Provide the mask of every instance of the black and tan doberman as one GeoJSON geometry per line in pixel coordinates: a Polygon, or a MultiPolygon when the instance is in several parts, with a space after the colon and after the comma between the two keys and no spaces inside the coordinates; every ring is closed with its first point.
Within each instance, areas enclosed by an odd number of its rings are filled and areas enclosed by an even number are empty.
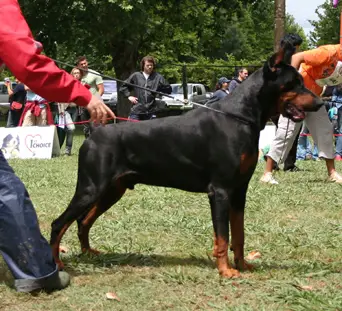
{"type": "Polygon", "coordinates": [[[259,134],[271,116],[280,113],[296,121],[301,121],[305,116],[304,111],[316,111],[322,106],[322,101],[304,87],[300,74],[284,60],[285,50],[280,50],[267,61],[264,66],[253,74],[232,94],[211,106],[212,110],[203,108],[195,109],[182,116],[170,117],[134,123],[116,124],[98,128],[80,147],[77,185],[75,194],[66,210],[52,223],[51,244],[56,262],[63,269],[63,264],[59,257],[59,247],[62,237],[70,225],[76,220],[78,224],[78,235],[83,252],[97,252],[89,246],[89,231],[96,219],[118,201],[123,195],[126,189],[133,189],[135,184],[140,183],[150,185],[176,188],[191,192],[208,193],[214,230],[214,255],[217,259],[217,266],[220,274],[225,277],[238,277],[240,270],[253,268],[244,259],[244,211],[248,185],[257,163],[259,134]],[[228,258],[229,226],[230,223],[235,266],[230,264],[228,258]]]}

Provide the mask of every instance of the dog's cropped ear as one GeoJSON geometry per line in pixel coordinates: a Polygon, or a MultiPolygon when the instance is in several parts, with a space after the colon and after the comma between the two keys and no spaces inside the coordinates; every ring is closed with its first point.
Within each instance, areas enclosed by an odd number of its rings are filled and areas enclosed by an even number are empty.
{"type": "Polygon", "coordinates": [[[289,42],[285,42],[279,50],[278,52],[273,55],[272,56],[264,67],[264,74],[268,76],[271,80],[274,75],[274,74],[277,70],[277,66],[281,63],[291,64],[291,59],[296,50],[296,48],[293,44],[289,42]]]}
{"type": "Polygon", "coordinates": [[[263,69],[265,78],[271,80],[276,78],[276,73],[277,69],[276,66],[282,62],[284,61],[285,50],[282,48],[280,48],[280,49],[277,53],[273,54],[270,58],[265,64],[263,69]]]}
{"type": "Polygon", "coordinates": [[[285,51],[283,48],[280,48],[278,52],[276,53],[270,58],[269,63],[270,68],[272,71],[276,71],[276,66],[282,62],[284,61],[285,51]]]}

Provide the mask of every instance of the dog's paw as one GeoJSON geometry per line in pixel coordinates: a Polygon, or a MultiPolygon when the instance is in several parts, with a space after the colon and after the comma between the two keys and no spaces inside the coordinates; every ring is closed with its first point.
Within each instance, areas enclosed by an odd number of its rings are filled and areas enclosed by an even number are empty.
{"type": "Polygon", "coordinates": [[[237,278],[241,277],[241,275],[239,271],[235,269],[231,268],[229,269],[223,270],[219,272],[222,277],[227,278],[237,278]]]}

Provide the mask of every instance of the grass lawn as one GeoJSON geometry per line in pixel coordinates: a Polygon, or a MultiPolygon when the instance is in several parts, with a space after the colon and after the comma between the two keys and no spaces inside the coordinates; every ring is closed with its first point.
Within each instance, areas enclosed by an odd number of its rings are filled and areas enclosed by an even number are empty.
{"type": "MultiPolygon", "coordinates": [[[[12,281],[5,264],[0,261],[0,310],[97,310],[266,310],[329,310],[333,311],[342,310],[342,185],[325,183],[326,173],[324,162],[305,161],[298,164],[306,172],[294,173],[279,173],[275,176],[281,183],[277,186],[262,185],[258,181],[263,169],[263,163],[259,164],[249,187],[246,214],[246,254],[257,249],[262,257],[254,261],[256,268],[254,272],[244,272],[241,279],[229,280],[220,279],[211,255],[212,249],[212,226],[208,201],[206,195],[188,193],[172,189],[148,187],[139,184],[134,191],[128,191],[123,199],[98,220],[91,231],[91,245],[104,253],[98,256],[80,255],[75,223],[65,235],[62,244],[68,248],[68,252],[62,255],[67,270],[72,276],[72,285],[63,291],[40,295],[19,294],[9,287],[12,281]],[[106,292],[115,292],[120,301],[106,299],[106,292]]],[[[66,208],[74,192],[77,170],[77,155],[69,157],[63,156],[50,160],[14,160],[10,162],[27,187],[36,208],[44,236],[49,239],[51,222],[66,208]]],[[[75,138],[75,153],[82,142],[82,134],[75,138]]],[[[342,173],[342,163],[337,163],[337,167],[342,173]]]]}

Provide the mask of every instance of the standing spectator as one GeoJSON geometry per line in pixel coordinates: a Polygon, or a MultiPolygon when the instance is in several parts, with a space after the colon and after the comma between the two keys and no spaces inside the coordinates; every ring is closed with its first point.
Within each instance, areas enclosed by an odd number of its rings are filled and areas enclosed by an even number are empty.
{"type": "MultiPolygon", "coordinates": [[[[342,56],[341,45],[327,45],[311,50],[297,53],[292,56],[291,64],[297,71],[300,67],[300,72],[303,78],[305,87],[318,96],[322,93],[324,85],[336,85],[342,82],[341,67],[342,56]]],[[[317,112],[307,112],[305,121],[319,150],[319,157],[325,159],[328,175],[328,181],[338,183],[342,183],[342,176],[336,171],[334,159],[333,132],[332,125],[327,115],[325,107],[321,107],[317,112]]],[[[301,127],[302,122],[296,123],[284,116],[280,116],[276,136],[272,142],[270,150],[267,156],[267,161],[264,173],[260,181],[272,184],[278,184],[272,174],[272,170],[275,163],[279,165],[281,160],[286,158],[295,138],[301,127]]]]}
{"type": "Polygon", "coordinates": [[[309,136],[308,138],[309,131],[304,121],[299,139],[298,140],[297,153],[296,158],[299,160],[311,160],[311,159],[315,161],[319,160],[318,153],[318,149],[316,144],[314,144],[313,151],[310,141],[309,136]]]}
{"type": "MultiPolygon", "coordinates": [[[[141,120],[148,120],[156,117],[154,114],[156,107],[156,94],[150,91],[133,87],[124,83],[120,88],[120,92],[133,104],[129,117],[130,119],[141,120]],[[133,97],[131,94],[133,91],[133,97]]],[[[163,76],[156,72],[155,69],[156,64],[155,59],[151,56],[145,56],[140,62],[141,70],[132,74],[125,82],[135,85],[144,87],[149,89],[155,91],[171,94],[172,90],[171,86],[166,81],[163,76]]]]}
{"type": "Polygon", "coordinates": [[[329,113],[331,121],[333,121],[334,126],[334,133],[337,134],[335,142],[336,143],[336,147],[335,160],[338,161],[342,161],[342,136],[338,136],[338,135],[342,135],[342,84],[341,84],[337,86],[336,86],[333,91],[331,100],[329,113]]]}
{"type": "Polygon", "coordinates": [[[229,95],[228,87],[229,87],[230,80],[225,77],[221,77],[216,85],[216,90],[210,99],[206,102],[206,106],[210,105],[215,102],[229,95]]]}
{"type": "Polygon", "coordinates": [[[233,93],[231,92],[238,86],[245,80],[247,79],[248,75],[248,70],[245,68],[241,68],[238,73],[238,77],[233,79],[230,83],[229,88],[229,93],[233,93]]]}
{"type": "Polygon", "coordinates": [[[38,95],[34,93],[29,89],[25,85],[26,91],[27,89],[26,103],[25,107],[23,111],[19,122],[19,126],[38,126],[53,125],[53,119],[52,114],[49,103],[45,99],[38,95]]]}
{"type": "Polygon", "coordinates": [[[8,115],[7,126],[8,127],[16,127],[20,124],[19,123],[26,101],[26,93],[25,85],[22,83],[17,79],[16,80],[17,85],[15,86],[13,90],[12,90],[10,81],[5,82],[9,96],[10,107],[8,115]]]}
{"type": "MultiPolygon", "coordinates": [[[[73,142],[73,136],[75,128],[74,122],[76,121],[78,113],[77,107],[75,103],[58,103],[57,106],[58,110],[56,115],[55,122],[57,125],[57,130],[60,146],[61,148],[66,138],[66,145],[65,154],[69,156],[71,155],[71,153],[73,142]]],[[[81,81],[82,77],[82,72],[77,66],[71,70],[71,75],[77,80],[81,81]]]]}
{"type": "MultiPolygon", "coordinates": [[[[70,284],[69,274],[58,269],[49,244],[40,232],[37,216],[27,190],[22,182],[16,175],[0,150],[0,251],[15,280],[14,285],[17,291],[26,292],[43,289],[48,291],[65,288],[70,284]]],[[[0,70],[5,63],[9,70],[21,81],[43,97],[51,101],[74,102],[82,106],[87,106],[94,121],[105,123],[108,115],[115,117],[108,107],[100,100],[91,94],[87,89],[65,72],[59,69],[52,60],[45,56],[39,54],[43,47],[39,43],[34,41],[32,34],[22,14],[17,0],[0,0],[0,20],[3,26],[0,30],[0,70]]]]}
{"type": "MultiPolygon", "coordinates": [[[[79,56],[77,63],[77,67],[82,70],[82,76],[81,80],[82,84],[89,86],[89,89],[92,94],[101,98],[104,92],[104,87],[103,80],[99,73],[95,71],[88,68],[88,62],[85,56],[79,56]]],[[[86,138],[88,138],[91,132],[91,127],[89,123],[83,123],[83,131],[86,138]]],[[[81,113],[81,121],[87,121],[90,119],[90,115],[87,109],[83,109],[81,113]]]]}

